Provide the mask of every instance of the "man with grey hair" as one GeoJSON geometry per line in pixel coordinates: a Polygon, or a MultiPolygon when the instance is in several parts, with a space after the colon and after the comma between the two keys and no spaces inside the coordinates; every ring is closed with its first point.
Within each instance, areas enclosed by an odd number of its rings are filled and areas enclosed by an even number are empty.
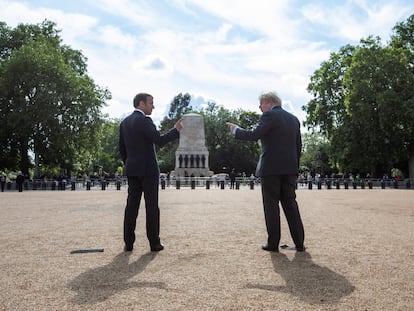
{"type": "Polygon", "coordinates": [[[267,251],[278,252],[281,231],[280,226],[280,217],[279,202],[280,202],[287,220],[292,238],[297,251],[304,251],[304,230],[296,198],[296,183],[302,146],[299,120],[292,114],[282,109],[282,101],[274,91],[262,94],[259,98],[262,114],[255,129],[250,131],[243,129],[232,123],[227,123],[231,132],[235,135],[236,140],[256,141],[260,139],[262,150],[256,171],[256,176],[261,178],[262,197],[264,209],[265,221],[268,234],[267,243],[262,245],[262,249],[267,251]]]}

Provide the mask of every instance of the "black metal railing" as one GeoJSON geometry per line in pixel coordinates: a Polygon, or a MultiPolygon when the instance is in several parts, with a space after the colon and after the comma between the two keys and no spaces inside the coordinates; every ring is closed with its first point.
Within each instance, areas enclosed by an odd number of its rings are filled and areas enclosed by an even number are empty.
{"type": "MultiPolygon", "coordinates": [[[[321,178],[316,180],[310,180],[298,179],[297,184],[297,189],[301,190],[346,189],[344,190],[357,189],[414,189],[414,178],[401,180],[387,179],[355,179],[321,178]]],[[[37,179],[23,181],[23,191],[34,191],[47,190],[51,191],[106,190],[120,190],[127,189],[127,177],[120,178],[90,179],[51,180],[37,179]]],[[[219,179],[207,177],[173,177],[169,179],[160,177],[160,189],[216,189],[253,190],[260,186],[260,178],[236,178],[233,182],[229,179],[219,179]]],[[[17,191],[17,186],[15,181],[8,181],[4,187],[4,191],[17,191]]]]}

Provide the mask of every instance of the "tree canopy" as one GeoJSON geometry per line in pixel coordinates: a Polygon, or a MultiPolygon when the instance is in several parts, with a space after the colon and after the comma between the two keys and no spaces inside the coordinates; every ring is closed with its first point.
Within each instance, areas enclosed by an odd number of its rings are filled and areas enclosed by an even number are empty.
{"type": "MultiPolygon", "coordinates": [[[[160,128],[161,132],[164,132],[171,128],[180,117],[185,114],[190,112],[196,112],[202,114],[204,119],[206,146],[209,151],[209,160],[210,170],[217,172],[227,172],[234,168],[238,172],[250,173],[254,172],[259,155],[260,149],[256,142],[246,142],[242,144],[238,143],[230,134],[226,125],[228,121],[236,123],[245,128],[250,128],[256,124],[259,118],[258,114],[240,109],[236,111],[231,111],[210,101],[206,106],[196,111],[190,106],[191,96],[187,93],[184,94],[180,93],[171,102],[168,114],[161,123],[160,128]]],[[[166,145],[158,150],[158,155],[160,170],[164,172],[170,171],[175,168],[175,152],[178,146],[178,142],[174,142],[166,145]]]]}
{"type": "Polygon", "coordinates": [[[320,133],[329,143],[329,160],[335,168],[341,171],[349,171],[379,175],[389,171],[395,166],[406,168],[410,158],[414,157],[414,137],[413,133],[414,115],[414,34],[414,14],[404,23],[398,24],[389,44],[382,44],[380,38],[369,37],[361,40],[359,45],[355,46],[348,45],[331,54],[329,60],[322,63],[320,68],[315,71],[308,86],[308,90],[313,96],[312,100],[303,108],[307,113],[305,124],[311,131],[320,133]]]}
{"type": "Polygon", "coordinates": [[[1,150],[0,161],[5,167],[19,169],[27,175],[31,164],[30,155],[34,156],[36,175],[41,167],[54,168],[59,167],[65,170],[71,170],[74,164],[84,162],[96,149],[102,119],[101,108],[111,96],[109,90],[98,87],[87,73],[86,59],[81,52],[62,44],[56,25],[49,20],[37,25],[29,25],[21,24],[12,30],[4,23],[0,23],[0,121],[2,125],[0,133],[1,150]]]}

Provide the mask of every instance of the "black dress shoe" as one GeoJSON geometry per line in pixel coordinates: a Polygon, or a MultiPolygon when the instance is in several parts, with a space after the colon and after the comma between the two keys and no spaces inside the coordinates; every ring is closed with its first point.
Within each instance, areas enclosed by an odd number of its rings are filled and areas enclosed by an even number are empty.
{"type": "Polygon", "coordinates": [[[164,247],[161,243],[159,244],[158,244],[151,246],[151,251],[154,252],[162,251],[164,248],[164,247]]]}
{"type": "Polygon", "coordinates": [[[267,244],[263,244],[262,247],[263,250],[274,252],[279,252],[278,249],[278,247],[272,247],[267,244]]]}
{"type": "Polygon", "coordinates": [[[133,250],[133,246],[125,246],[124,248],[124,252],[131,252],[133,250]]]}
{"type": "Polygon", "coordinates": [[[296,246],[296,251],[300,252],[304,252],[306,249],[306,247],[302,245],[303,246],[296,246]]]}

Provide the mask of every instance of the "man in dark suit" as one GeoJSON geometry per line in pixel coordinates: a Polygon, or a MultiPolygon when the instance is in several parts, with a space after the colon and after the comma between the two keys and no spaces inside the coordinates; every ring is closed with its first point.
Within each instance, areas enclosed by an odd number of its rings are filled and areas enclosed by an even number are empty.
{"type": "Polygon", "coordinates": [[[230,130],[235,136],[236,139],[251,141],[261,140],[262,152],[256,170],[256,176],[261,178],[262,195],[265,219],[268,236],[267,244],[262,244],[262,249],[269,251],[278,252],[280,237],[280,218],[279,201],[284,211],[289,227],[292,238],[296,246],[296,251],[304,251],[304,230],[296,198],[295,190],[302,145],[301,141],[300,124],[299,120],[293,115],[282,109],[280,99],[275,92],[269,92],[264,94],[259,97],[260,103],[260,108],[263,113],[259,120],[257,127],[251,131],[245,130],[232,123],[228,123],[230,130]]]}
{"type": "Polygon", "coordinates": [[[119,149],[121,157],[124,163],[124,174],[128,179],[128,195],[124,218],[124,233],[125,251],[132,251],[135,240],[135,235],[136,221],[142,194],[144,194],[146,213],[146,229],[151,251],[160,251],[164,249],[159,237],[160,217],[158,202],[159,178],[160,173],[156,156],[154,144],[162,146],[171,141],[179,138],[179,132],[182,128],[181,119],[176,123],[174,127],[165,134],[161,135],[149,116],[154,108],[153,99],[151,95],[144,93],[138,93],[133,100],[135,111],[121,122],[119,134],[119,149]]]}
{"type": "Polygon", "coordinates": [[[16,183],[18,191],[21,192],[23,191],[23,186],[25,179],[25,178],[21,171],[19,171],[17,176],[16,179],[16,183]]]}

